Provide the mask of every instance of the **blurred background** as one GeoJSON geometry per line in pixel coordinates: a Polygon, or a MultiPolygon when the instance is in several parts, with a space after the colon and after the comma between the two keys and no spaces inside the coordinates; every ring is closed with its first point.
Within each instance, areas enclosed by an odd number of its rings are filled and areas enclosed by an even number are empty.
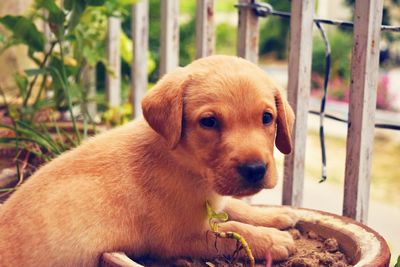
{"type": "MultiPolygon", "coordinates": [[[[131,6],[136,1],[128,0],[85,0],[78,5],[73,1],[64,1],[64,7],[69,15],[65,16],[58,11],[59,1],[34,0],[1,0],[0,8],[0,124],[0,193],[3,200],[40,165],[62,152],[79,144],[82,139],[99,131],[122,124],[130,120],[133,108],[130,102],[132,47],[131,22],[131,6]],[[111,72],[106,55],[107,19],[114,16],[121,18],[122,30],[119,37],[121,56],[121,105],[111,107],[106,100],[106,74],[111,72]],[[54,43],[62,43],[61,49],[44,42],[41,37],[48,31],[56,36],[54,43]],[[96,102],[98,112],[92,116],[85,105],[90,100],[96,102]],[[88,85],[83,76],[88,70],[95,74],[88,85]],[[24,137],[29,143],[20,142],[16,150],[14,145],[24,137]],[[95,87],[95,94],[90,94],[88,87],[95,87]],[[42,63],[49,67],[45,70],[41,70],[42,63]]],[[[400,165],[400,131],[375,129],[370,207],[368,224],[384,236],[388,241],[394,256],[400,255],[400,165]]],[[[306,159],[306,172],[304,206],[341,214],[342,209],[347,127],[344,123],[325,119],[328,181],[321,183],[317,182],[321,179],[321,150],[318,137],[319,117],[309,114],[306,159]]],[[[400,125],[400,33],[385,32],[381,34],[379,84],[377,90],[377,121],[400,125]]],[[[325,25],[332,52],[332,69],[328,92],[327,112],[347,119],[348,108],[352,39],[352,30],[325,25]]],[[[260,56],[259,65],[285,89],[287,84],[290,20],[270,16],[261,20],[259,50],[260,56]]],[[[216,1],[215,2],[215,16],[216,54],[236,55],[237,16],[236,0],[216,1]]],[[[184,66],[195,59],[195,28],[196,0],[180,1],[179,28],[179,65],[184,66]]],[[[160,61],[160,0],[150,0],[150,21],[148,63],[149,89],[158,80],[160,61]]],[[[311,99],[310,104],[312,109],[319,110],[322,93],[325,63],[325,46],[319,33],[314,26],[311,99]]],[[[316,5],[316,17],[344,20],[352,20],[354,0],[317,0],[316,5]]],[[[385,0],[382,24],[400,25],[400,0],[385,0]]],[[[251,200],[255,203],[281,204],[281,182],[277,189],[262,192],[251,200]]],[[[275,10],[290,12],[290,0],[269,0],[275,10]]],[[[282,169],[283,157],[277,152],[278,161],[282,169]]]]}

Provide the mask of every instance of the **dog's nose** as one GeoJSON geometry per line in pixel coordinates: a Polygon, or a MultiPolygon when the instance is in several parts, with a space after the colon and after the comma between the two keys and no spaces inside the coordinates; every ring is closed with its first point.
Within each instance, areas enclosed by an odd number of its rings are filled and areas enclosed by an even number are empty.
{"type": "Polygon", "coordinates": [[[263,179],[264,176],[266,172],[267,168],[266,164],[265,164],[261,162],[257,162],[253,163],[249,163],[238,166],[238,171],[242,177],[251,183],[255,183],[263,179]]]}

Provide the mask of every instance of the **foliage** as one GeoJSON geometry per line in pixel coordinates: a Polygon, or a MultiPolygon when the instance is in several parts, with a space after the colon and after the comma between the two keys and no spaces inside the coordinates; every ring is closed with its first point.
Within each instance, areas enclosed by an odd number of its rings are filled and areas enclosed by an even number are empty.
{"type": "Polygon", "coordinates": [[[160,21],[161,17],[160,8],[160,0],[149,0],[149,11],[150,9],[149,16],[149,48],[151,55],[154,59],[156,63],[156,67],[154,71],[150,75],[149,80],[154,83],[159,77],[160,56],[159,52],[160,42],[160,33],[161,35],[160,26],[160,21]]]}
{"type": "Polygon", "coordinates": [[[133,109],[132,105],[128,103],[125,103],[124,105],[117,107],[112,107],[106,111],[102,114],[103,121],[108,125],[111,126],[115,126],[122,125],[130,121],[132,117],[133,109]]]}
{"type": "Polygon", "coordinates": [[[400,256],[398,256],[396,264],[395,263],[394,267],[400,267],[400,256]]]}
{"type": "MultiPolygon", "coordinates": [[[[277,59],[286,59],[287,55],[289,39],[289,35],[290,21],[282,18],[271,16],[261,21],[262,23],[260,27],[260,54],[274,54],[277,59]]],[[[281,11],[290,12],[290,1],[274,0],[269,0],[268,3],[272,5],[274,9],[281,11]]]]}
{"type": "MultiPolygon", "coordinates": [[[[349,79],[350,75],[350,68],[349,63],[351,55],[352,47],[352,37],[350,32],[344,31],[336,29],[328,32],[328,39],[330,43],[331,49],[331,68],[332,77],[339,77],[345,79],[349,79]]],[[[313,71],[321,75],[324,75],[325,67],[325,46],[321,37],[319,35],[314,38],[312,56],[313,60],[312,63],[312,67],[313,71]]]]}
{"type": "Polygon", "coordinates": [[[65,0],[63,8],[59,6],[57,0],[35,0],[30,13],[25,16],[13,16],[7,15],[0,18],[0,23],[9,31],[8,35],[0,36],[0,52],[16,45],[25,45],[28,49],[28,56],[34,63],[35,67],[13,75],[21,105],[15,105],[13,100],[8,99],[4,88],[0,88],[9,121],[0,125],[8,134],[0,137],[0,143],[13,144],[17,152],[16,157],[17,169],[19,173],[19,163],[21,155],[28,155],[33,154],[43,162],[79,144],[89,131],[89,123],[92,119],[85,108],[89,100],[83,78],[84,69],[88,66],[93,69],[100,61],[106,66],[105,51],[106,23],[108,16],[123,16],[126,12],[126,6],[133,3],[133,0],[65,0]],[[69,117],[72,124],[72,129],[59,126],[60,117],[69,117]],[[35,25],[48,25],[50,31],[49,35],[35,25]]]}
{"type": "Polygon", "coordinates": [[[219,231],[218,227],[218,223],[222,222],[226,222],[228,219],[228,214],[224,212],[220,212],[220,213],[215,212],[208,201],[206,201],[206,206],[207,216],[209,220],[209,225],[211,230],[215,235],[216,237],[223,238],[233,239],[237,241],[237,244],[239,244],[238,248],[234,253],[234,255],[237,255],[238,251],[242,248],[244,249],[249,260],[250,266],[250,267],[254,267],[255,265],[255,260],[250,248],[246,240],[240,234],[233,232],[223,232],[219,231]]]}
{"type": "MultiPolygon", "coordinates": [[[[179,48],[179,65],[186,65],[195,59],[195,6],[196,8],[195,1],[187,1],[187,3],[183,3],[183,6],[187,5],[187,10],[190,15],[190,19],[180,24],[179,32],[179,48]]],[[[160,0],[150,0],[150,48],[151,52],[157,63],[157,68],[154,74],[150,77],[150,81],[155,81],[158,77],[160,57],[159,52],[160,41],[159,41],[161,32],[160,31],[160,0]]]]}
{"type": "Polygon", "coordinates": [[[184,23],[180,26],[180,47],[179,56],[180,58],[179,63],[183,66],[188,64],[195,59],[196,47],[194,44],[196,43],[195,36],[195,16],[193,16],[188,22],[184,23]]]}
{"type": "Polygon", "coordinates": [[[4,45],[3,49],[19,44],[23,44],[28,45],[30,58],[34,54],[32,53],[39,51],[43,51],[44,47],[45,39],[43,33],[39,32],[34,23],[28,18],[21,16],[13,16],[7,15],[0,18],[0,23],[13,33],[12,37],[10,41],[4,45]]]}
{"type": "MultiPolygon", "coordinates": [[[[180,54],[179,65],[185,65],[195,59],[195,19],[196,1],[192,0],[185,1],[180,1],[180,13],[189,18],[189,19],[180,22],[180,54]]],[[[160,44],[160,0],[149,0],[149,44],[150,56],[155,63],[154,71],[150,72],[149,82],[155,82],[159,77],[159,70],[160,56],[159,52],[160,44]]],[[[236,26],[231,26],[227,23],[218,23],[216,26],[216,51],[219,53],[234,53],[236,41],[236,26]]],[[[235,0],[228,0],[224,1],[216,1],[215,7],[216,12],[235,13],[238,11],[234,8],[235,0]]],[[[124,31],[130,35],[130,17],[123,24],[124,31]]]]}
{"type": "MultiPolygon", "coordinates": [[[[22,43],[28,46],[29,56],[37,65],[36,69],[30,70],[24,74],[20,74],[16,82],[23,98],[23,105],[25,109],[33,97],[32,93],[39,78],[43,80],[31,111],[35,112],[37,101],[41,100],[45,93],[55,97],[49,101],[58,110],[68,110],[68,102],[77,103],[84,99],[85,90],[80,82],[83,67],[87,64],[93,67],[99,61],[104,61],[104,47],[106,14],[112,15],[112,9],[121,6],[121,0],[106,1],[102,0],[92,1],[94,0],[80,1],[72,0],[63,2],[65,9],[61,9],[55,1],[35,0],[33,12],[26,17],[18,16],[5,16],[0,19],[0,23],[11,31],[11,35],[5,43],[3,49],[22,43]],[[47,41],[50,47],[45,49],[45,34],[36,28],[34,21],[44,21],[50,28],[52,34],[47,41]],[[20,80],[28,80],[29,76],[33,76],[27,88],[22,88],[20,80]],[[42,16],[46,12],[48,16],[42,16]],[[46,85],[46,80],[50,80],[46,85]]],[[[17,119],[28,119],[23,116],[17,119]]]]}
{"type": "Polygon", "coordinates": [[[229,23],[224,22],[217,25],[216,26],[216,53],[221,54],[236,54],[236,38],[237,36],[236,31],[236,27],[229,24],[229,23]]]}
{"type": "MultiPolygon", "coordinates": [[[[399,51],[395,48],[391,50],[391,46],[398,47],[398,43],[400,39],[399,35],[395,33],[391,32],[381,32],[381,39],[383,43],[387,44],[387,48],[381,47],[381,55],[380,59],[381,63],[391,64],[398,65],[399,61],[399,51]],[[382,52],[388,53],[382,57],[383,53],[382,52]]],[[[398,11],[400,0],[385,0],[383,4],[382,25],[395,25],[399,23],[398,16],[398,11]]],[[[354,10],[355,4],[355,0],[344,0],[345,4],[354,10]]]]}
{"type": "MultiPolygon", "coordinates": [[[[349,103],[350,99],[350,94],[349,81],[336,75],[336,77],[331,78],[329,83],[328,96],[328,100],[339,101],[349,103]]],[[[395,111],[395,107],[393,102],[393,98],[390,97],[388,89],[389,79],[389,75],[385,74],[379,76],[377,91],[377,95],[376,108],[383,110],[390,110],[395,111]]],[[[312,73],[312,93],[314,96],[319,98],[322,97],[322,92],[324,77],[317,73],[312,73]]]]}
{"type": "Polygon", "coordinates": [[[211,205],[207,200],[206,203],[207,216],[209,220],[210,229],[214,232],[217,232],[218,230],[218,222],[226,222],[229,218],[227,213],[223,212],[218,213],[214,211],[211,205]]]}
{"type": "MultiPolygon", "coordinates": [[[[335,100],[346,102],[350,101],[349,100],[350,64],[352,54],[352,32],[344,29],[334,28],[328,28],[328,37],[331,48],[331,70],[332,76],[329,82],[329,98],[335,100]]],[[[325,67],[325,46],[320,36],[319,35],[314,38],[313,46],[312,67],[314,73],[312,77],[312,89],[321,89],[323,86],[323,78],[325,67]]],[[[393,110],[393,99],[391,99],[388,93],[388,81],[389,77],[386,74],[380,77],[377,90],[377,108],[385,110],[393,110]]],[[[390,19],[388,16],[387,9],[384,9],[383,23],[390,23],[390,19]]],[[[346,1],[349,3],[354,1],[346,1]]]]}

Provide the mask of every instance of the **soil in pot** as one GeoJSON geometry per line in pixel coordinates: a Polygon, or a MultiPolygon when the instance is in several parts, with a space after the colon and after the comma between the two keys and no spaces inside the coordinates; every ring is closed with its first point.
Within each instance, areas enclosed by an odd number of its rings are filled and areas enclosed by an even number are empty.
{"type": "MultiPolygon", "coordinates": [[[[335,238],[330,238],[324,239],[312,231],[305,232],[301,232],[297,229],[290,229],[289,231],[295,240],[297,252],[287,260],[282,262],[275,262],[271,267],[321,267],[325,266],[338,267],[343,267],[352,266],[346,256],[341,250],[337,241],[335,238]]],[[[162,262],[147,258],[135,259],[135,261],[147,267],[175,266],[190,267],[201,267],[205,266],[216,267],[229,267],[227,266],[239,267],[248,266],[247,260],[229,257],[222,257],[211,261],[189,259],[179,259],[166,262],[162,262]]],[[[263,267],[268,266],[265,261],[263,262],[257,262],[255,267],[263,267]]]]}

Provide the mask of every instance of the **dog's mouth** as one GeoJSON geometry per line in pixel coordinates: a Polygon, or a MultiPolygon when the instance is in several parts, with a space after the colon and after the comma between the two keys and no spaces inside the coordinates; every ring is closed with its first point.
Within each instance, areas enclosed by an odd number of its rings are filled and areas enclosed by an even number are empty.
{"type": "Polygon", "coordinates": [[[265,187],[264,183],[264,179],[256,182],[250,183],[244,181],[239,177],[230,178],[230,179],[221,176],[219,177],[215,177],[213,186],[215,191],[219,194],[225,196],[243,197],[248,196],[254,195],[260,191],[265,187]]]}
{"type": "Polygon", "coordinates": [[[231,194],[231,196],[240,197],[242,197],[251,196],[259,192],[264,188],[263,184],[259,184],[261,185],[252,185],[248,187],[239,189],[239,191],[235,192],[233,193],[235,194],[231,194]]]}

